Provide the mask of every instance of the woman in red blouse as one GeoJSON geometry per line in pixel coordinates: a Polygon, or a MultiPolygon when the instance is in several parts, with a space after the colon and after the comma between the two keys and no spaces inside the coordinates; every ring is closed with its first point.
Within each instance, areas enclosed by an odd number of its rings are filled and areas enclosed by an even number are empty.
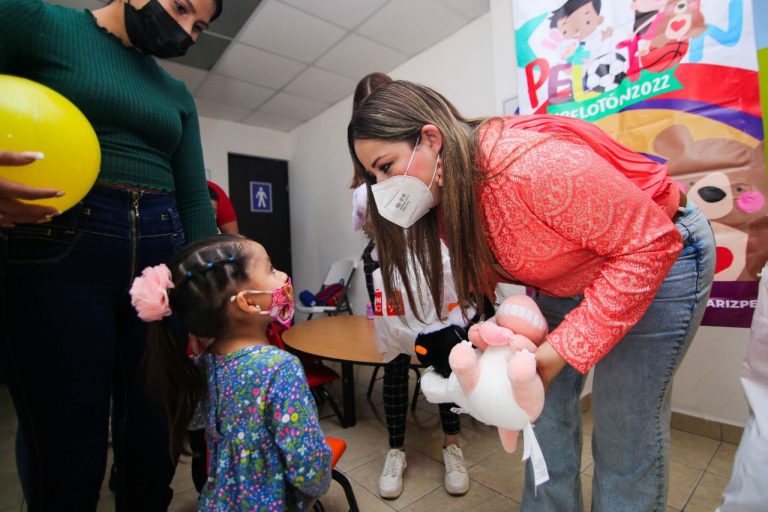
{"type": "MultiPolygon", "coordinates": [[[[414,83],[398,81],[377,88],[354,112],[348,128],[348,142],[353,161],[369,186],[370,205],[387,293],[393,288],[393,271],[405,276],[408,252],[417,255],[436,306],[440,308],[442,268],[439,245],[442,237],[451,251],[452,269],[461,304],[469,307],[475,290],[489,295],[498,282],[517,282],[535,289],[535,298],[550,323],[550,332],[536,354],[539,371],[548,389],[545,409],[535,426],[550,472],[550,481],[534,492],[530,469],[527,473],[523,510],[581,510],[580,462],[581,448],[580,393],[587,373],[594,367],[592,448],[595,467],[592,496],[594,510],[665,510],[667,487],[671,380],[701,321],[714,274],[714,241],[710,225],[697,206],[685,198],[666,172],[666,167],[628,150],[589,123],[559,116],[516,116],[467,120],[439,93],[414,83]]],[[[404,283],[410,301],[414,291],[404,283]]]]}

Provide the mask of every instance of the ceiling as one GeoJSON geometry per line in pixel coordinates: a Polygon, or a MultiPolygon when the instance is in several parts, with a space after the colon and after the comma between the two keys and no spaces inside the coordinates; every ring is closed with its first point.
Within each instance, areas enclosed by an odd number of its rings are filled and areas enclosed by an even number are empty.
{"type": "MultiPolygon", "coordinates": [[[[185,82],[196,99],[199,115],[288,132],[353,93],[357,80],[373,71],[387,72],[455,32],[489,10],[490,0],[226,0],[222,15],[183,58],[159,61],[172,75],[185,82]]],[[[98,8],[107,0],[45,0],[53,3],[78,8],[98,8]]]]}

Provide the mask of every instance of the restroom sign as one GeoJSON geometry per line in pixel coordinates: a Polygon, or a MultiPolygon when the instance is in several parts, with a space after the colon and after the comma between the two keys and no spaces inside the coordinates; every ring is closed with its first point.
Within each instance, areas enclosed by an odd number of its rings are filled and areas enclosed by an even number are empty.
{"type": "Polygon", "coordinates": [[[272,184],[267,182],[262,182],[250,181],[250,194],[251,212],[258,213],[272,213],[273,209],[272,204],[272,184]]]}

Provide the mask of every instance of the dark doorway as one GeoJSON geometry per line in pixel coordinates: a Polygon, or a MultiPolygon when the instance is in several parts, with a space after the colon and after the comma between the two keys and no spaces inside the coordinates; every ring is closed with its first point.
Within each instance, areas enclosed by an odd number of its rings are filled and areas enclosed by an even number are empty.
{"type": "Polygon", "coordinates": [[[272,259],[274,267],[291,275],[292,269],[288,183],[288,161],[234,154],[229,153],[228,157],[230,197],[237,215],[240,233],[262,244],[272,259]]]}

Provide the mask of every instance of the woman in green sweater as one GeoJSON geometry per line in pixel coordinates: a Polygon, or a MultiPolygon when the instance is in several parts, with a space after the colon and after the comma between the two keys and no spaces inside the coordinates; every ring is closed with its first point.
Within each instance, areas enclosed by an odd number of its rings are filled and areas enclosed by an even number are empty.
{"type": "MultiPolygon", "coordinates": [[[[170,487],[175,465],[168,452],[167,426],[162,410],[149,398],[141,369],[146,331],[129,304],[128,288],[139,269],[165,262],[184,243],[217,233],[205,181],[197,112],[186,86],[169,75],[153,59],[183,55],[221,11],[223,0],[115,0],[96,11],[81,11],[45,4],[40,0],[0,0],[0,18],[6,22],[0,34],[0,73],[21,76],[51,87],[70,99],[89,119],[99,138],[103,160],[96,185],[80,204],[63,213],[21,203],[17,199],[55,195],[56,190],[28,189],[0,179],[0,220],[3,241],[0,277],[1,360],[5,364],[23,443],[21,450],[30,466],[23,473],[30,510],[95,510],[106,467],[110,402],[113,398],[113,438],[117,476],[117,510],[165,511],[173,496],[170,487]]],[[[33,163],[36,155],[0,152],[0,165],[33,163]]]]}

